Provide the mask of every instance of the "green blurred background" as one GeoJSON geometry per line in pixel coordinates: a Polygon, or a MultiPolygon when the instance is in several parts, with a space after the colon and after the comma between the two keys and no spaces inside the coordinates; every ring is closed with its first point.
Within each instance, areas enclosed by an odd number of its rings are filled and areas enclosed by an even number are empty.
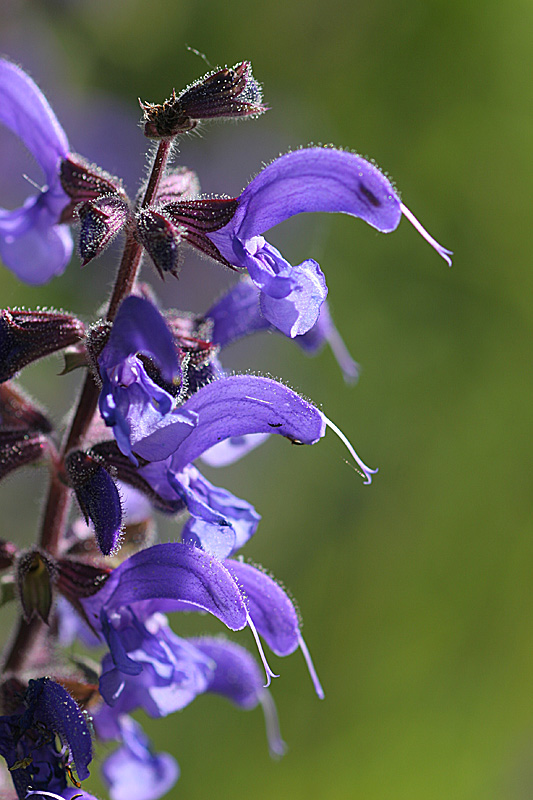
{"type": "MultiPolygon", "coordinates": [[[[326,691],[325,702],[316,700],[301,655],[271,661],[281,676],[272,686],[289,752],[279,764],[269,760],[260,712],[240,713],[220,698],[202,697],[178,715],[146,724],[157,748],[174,752],[183,772],[169,798],[360,798],[366,800],[522,800],[533,793],[533,538],[531,532],[531,244],[533,9],[531,2],[393,0],[237,2],[195,0],[79,0],[32,3],[3,1],[0,47],[30,70],[55,106],[75,148],[118,173],[127,152],[133,183],[144,166],[137,97],[158,102],[207,70],[186,44],[203,51],[214,65],[250,59],[272,111],[256,122],[212,126],[182,143],[180,161],[198,169],[204,191],[238,193],[263,162],[299,144],[332,142],[372,157],[394,177],[404,201],[440,242],[456,253],[450,270],[405,221],[387,237],[346,216],[316,215],[290,221],[268,236],[293,263],[315,256],[326,273],[335,320],[363,372],[356,388],[345,386],[330,353],[310,361],[280,336],[263,337],[226,353],[226,365],[271,372],[316,401],[351,439],[365,461],[381,470],[370,488],[344,463],[345,449],[332,434],[314,448],[293,448],[276,437],[239,464],[208,476],[254,503],[264,518],[245,554],[272,570],[296,596],[305,622],[305,635],[326,691]],[[93,149],[84,142],[94,126],[93,149]],[[123,141],[120,120],[129,122],[123,141]]],[[[55,303],[91,316],[113,279],[112,259],[80,271],[75,260],[63,277],[38,290],[21,286],[4,270],[0,277],[3,304],[55,303]]],[[[144,272],[166,304],[201,311],[232,278],[214,266],[191,258],[179,283],[160,285],[147,264],[144,272]]],[[[30,491],[24,473],[0,488],[0,500],[11,517],[9,536],[31,538],[43,489],[30,491]]],[[[57,364],[50,362],[29,370],[25,385],[63,414],[71,407],[76,378],[54,379],[57,364]]],[[[202,620],[175,620],[177,632],[221,629],[202,620]]],[[[253,649],[252,638],[243,632],[238,640],[253,649]]]]}

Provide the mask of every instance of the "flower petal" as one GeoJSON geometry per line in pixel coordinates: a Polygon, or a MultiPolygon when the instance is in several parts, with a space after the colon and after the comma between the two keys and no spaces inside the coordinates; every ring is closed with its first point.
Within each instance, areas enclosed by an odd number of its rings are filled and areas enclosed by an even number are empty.
{"type": "Polygon", "coordinates": [[[163,317],[155,306],[146,299],[132,295],[123,301],[118,311],[107,343],[99,359],[100,365],[109,368],[118,364],[129,356],[141,353],[154,358],[165,380],[171,382],[179,371],[178,358],[172,335],[163,317]]]}
{"type": "Polygon", "coordinates": [[[91,737],[85,716],[67,690],[57,683],[49,678],[41,678],[37,680],[30,680],[25,699],[28,708],[33,714],[33,718],[36,722],[40,722],[47,730],[58,734],[64,744],[68,745],[74,761],[79,778],[83,780],[89,776],[88,765],[92,758],[92,744],[91,737]]]}
{"type": "Polygon", "coordinates": [[[325,434],[325,425],[322,413],[315,407],[286,386],[271,379],[255,376],[237,375],[217,380],[202,388],[187,401],[184,407],[188,412],[194,411],[198,416],[198,424],[178,447],[173,457],[172,468],[178,472],[218,442],[228,438],[253,433],[278,433],[292,440],[312,445],[325,434]]]}
{"type": "Polygon", "coordinates": [[[57,181],[57,166],[59,159],[69,151],[69,144],[65,133],[46,99],[34,81],[21,69],[10,61],[0,58],[0,121],[21,139],[41,166],[49,184],[57,181]]]}
{"type": "Polygon", "coordinates": [[[59,179],[59,160],[67,154],[69,147],[67,138],[45,97],[30,77],[14,64],[4,59],[0,59],[0,121],[21,139],[43,169],[47,184],[39,194],[28,199],[22,208],[9,211],[0,208],[0,258],[22,280],[30,284],[39,285],[62,273],[72,254],[72,239],[67,226],[57,225],[60,214],[68,199],[61,187],[59,179]]]}
{"type": "Polygon", "coordinates": [[[110,610],[152,599],[172,600],[177,604],[189,604],[192,610],[200,608],[214,615],[232,630],[240,630],[247,625],[247,610],[240,592],[232,576],[222,564],[198,548],[193,548],[181,543],[162,543],[146,549],[130,557],[113,571],[104,588],[106,599],[106,609],[110,610]]]}
{"type": "Polygon", "coordinates": [[[274,226],[296,214],[307,212],[340,212],[361,218],[382,232],[390,232],[398,226],[401,216],[400,201],[390,182],[377,167],[354,153],[328,148],[314,147],[291,152],[277,159],[261,171],[242,192],[238,209],[233,219],[224,229],[209,235],[227,258],[226,248],[234,235],[242,242],[246,242],[253,237],[264,233],[274,226]]]}
{"type": "Polygon", "coordinates": [[[105,760],[102,766],[103,777],[108,785],[111,800],[157,800],[170,790],[179,777],[179,767],[174,758],[168,753],[153,754],[149,741],[140,725],[131,718],[126,716],[119,721],[123,744],[105,760]]]}

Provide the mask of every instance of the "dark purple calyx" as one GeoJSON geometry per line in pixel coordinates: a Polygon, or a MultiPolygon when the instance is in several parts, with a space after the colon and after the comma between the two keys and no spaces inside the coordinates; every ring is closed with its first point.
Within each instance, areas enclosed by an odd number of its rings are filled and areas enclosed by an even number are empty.
{"type": "Polygon", "coordinates": [[[19,468],[42,460],[48,452],[50,445],[45,435],[37,431],[11,430],[0,431],[0,480],[19,468]]]}
{"type": "Polygon", "coordinates": [[[100,590],[111,572],[109,568],[98,566],[68,557],[64,557],[57,560],[57,589],[68,599],[72,601],[92,596],[100,590]]]}
{"type": "Polygon", "coordinates": [[[83,514],[88,525],[90,520],[94,527],[97,542],[101,552],[106,556],[112,555],[119,549],[122,529],[122,509],[119,492],[111,476],[98,460],[81,451],[71,451],[65,460],[65,466],[83,514]]]}
{"type": "Polygon", "coordinates": [[[78,247],[83,267],[102,253],[130,219],[131,215],[128,201],[115,193],[98,198],[97,200],[84,202],[77,206],[76,213],[81,223],[78,247]]]}
{"type": "Polygon", "coordinates": [[[95,201],[107,195],[115,195],[127,202],[128,198],[122,186],[120,179],[115,177],[78,155],[70,153],[67,158],[63,159],[60,166],[60,180],[64,191],[72,200],[62,212],[60,222],[72,222],[74,217],[74,211],[80,203],[95,201]]]}
{"type": "Polygon", "coordinates": [[[161,278],[163,278],[166,272],[178,277],[182,261],[182,252],[181,247],[186,231],[184,227],[174,224],[166,214],[150,209],[141,209],[136,215],[136,232],[137,238],[149,254],[161,278]]]}
{"type": "Polygon", "coordinates": [[[0,383],[8,380],[24,367],[41,358],[78,342],[83,338],[85,331],[83,323],[73,315],[54,310],[40,310],[12,309],[8,308],[0,311],[0,383]]]}
{"type": "Polygon", "coordinates": [[[253,76],[250,62],[244,61],[239,63],[232,68],[225,67],[208,74],[192,84],[178,96],[174,90],[172,96],[162,104],[141,103],[145,136],[158,139],[171,137],[194,129],[201,120],[221,118],[255,117],[269,109],[262,103],[262,94],[260,86],[253,76]]]}
{"type": "Polygon", "coordinates": [[[212,199],[186,200],[166,202],[156,208],[142,209],[136,213],[136,234],[138,239],[145,248],[152,259],[161,277],[168,273],[178,276],[182,258],[181,245],[185,242],[216,261],[232,269],[235,269],[206,235],[224,227],[233,218],[238,206],[238,198],[216,198],[212,199]]]}
{"type": "Polygon", "coordinates": [[[35,403],[26,396],[19,387],[15,387],[13,382],[5,383],[0,385],[0,429],[7,430],[39,431],[43,433],[50,433],[53,428],[52,424],[35,404],[35,403]]]}
{"type": "Polygon", "coordinates": [[[158,186],[155,200],[157,204],[162,205],[172,202],[179,202],[192,199],[200,194],[200,185],[199,180],[195,172],[186,167],[181,166],[172,169],[162,178],[158,186]]]}

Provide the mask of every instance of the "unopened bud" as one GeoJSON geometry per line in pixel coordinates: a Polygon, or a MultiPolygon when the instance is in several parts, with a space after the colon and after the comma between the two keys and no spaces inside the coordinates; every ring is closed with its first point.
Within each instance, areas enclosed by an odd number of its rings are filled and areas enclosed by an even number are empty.
{"type": "MultiPolygon", "coordinates": [[[[108,440],[94,445],[89,452],[114,470],[119,480],[130,485],[145,495],[156,509],[165,513],[174,513],[185,508],[185,504],[179,500],[179,509],[174,502],[164,499],[142,477],[129,458],[122,453],[114,440],[108,440]]],[[[148,463],[138,457],[142,465],[148,463]]]]}
{"type": "Polygon", "coordinates": [[[56,310],[39,310],[9,309],[0,311],[0,383],[10,379],[25,366],[41,358],[77,342],[84,337],[84,327],[82,322],[72,315],[56,310]]]}
{"type": "Polygon", "coordinates": [[[56,575],[56,565],[49,556],[37,549],[33,549],[22,554],[19,559],[17,566],[17,585],[24,615],[28,622],[35,615],[39,616],[43,622],[47,624],[53,599],[53,586],[56,575]]]}
{"type": "Polygon", "coordinates": [[[77,207],[77,214],[81,223],[79,242],[79,252],[83,267],[103,252],[128,221],[130,213],[128,203],[117,195],[107,195],[96,200],[83,203],[77,207]]]}
{"type": "Polygon", "coordinates": [[[151,209],[141,209],[136,216],[136,231],[137,237],[148,253],[162,279],[166,272],[178,277],[182,259],[181,243],[186,232],[185,228],[176,225],[165,215],[151,209]]]}
{"type": "Polygon", "coordinates": [[[113,555],[120,546],[122,527],[122,510],[120,498],[117,487],[109,474],[99,461],[82,451],[72,451],[65,460],[65,466],[83,514],[88,525],[90,519],[94,527],[97,542],[101,552],[106,556],[113,555]]]}
{"type": "Polygon", "coordinates": [[[192,130],[201,120],[221,118],[254,117],[268,110],[262,103],[261,87],[252,75],[250,62],[244,61],[231,68],[226,67],[209,74],[192,84],[178,96],[174,91],[172,97],[160,105],[140,102],[144,115],[143,119],[145,136],[152,138],[170,138],[178,134],[192,130]]]}

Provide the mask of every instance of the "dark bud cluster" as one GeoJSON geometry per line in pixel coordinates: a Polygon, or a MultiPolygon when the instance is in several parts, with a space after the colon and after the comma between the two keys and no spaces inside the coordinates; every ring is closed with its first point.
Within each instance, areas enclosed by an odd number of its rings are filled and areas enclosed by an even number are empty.
{"type": "Polygon", "coordinates": [[[101,552],[106,556],[114,554],[120,545],[120,541],[122,529],[122,508],[119,492],[112,477],[99,460],[81,451],[73,451],[65,458],[65,466],[72,486],[83,514],[87,523],[92,522],[97,542],[101,552]]]}
{"type": "Polygon", "coordinates": [[[0,382],[7,381],[25,366],[45,356],[79,342],[84,337],[85,331],[83,323],[72,315],[56,310],[39,310],[11,309],[0,310],[0,382]]]}
{"type": "Polygon", "coordinates": [[[222,255],[206,234],[223,228],[233,218],[238,206],[238,198],[211,198],[193,200],[173,201],[162,204],[155,208],[141,209],[136,215],[136,234],[138,239],[148,252],[161,277],[168,273],[178,276],[181,259],[181,244],[185,242],[214,260],[231,269],[235,269],[222,255]]]}
{"type": "Polygon", "coordinates": [[[173,91],[172,97],[162,104],[142,103],[144,130],[145,136],[158,139],[170,138],[194,129],[201,120],[221,118],[255,117],[269,109],[262,104],[262,94],[260,84],[253,78],[250,61],[239,62],[234,68],[225,67],[207,75],[190,86],[179,95],[173,91]]]}
{"type": "Polygon", "coordinates": [[[62,187],[71,200],[62,213],[61,222],[71,222],[77,217],[80,221],[79,253],[84,266],[101,253],[131,218],[130,203],[120,180],[75,154],[69,154],[68,158],[62,160],[60,168],[60,178],[62,187]]]}

